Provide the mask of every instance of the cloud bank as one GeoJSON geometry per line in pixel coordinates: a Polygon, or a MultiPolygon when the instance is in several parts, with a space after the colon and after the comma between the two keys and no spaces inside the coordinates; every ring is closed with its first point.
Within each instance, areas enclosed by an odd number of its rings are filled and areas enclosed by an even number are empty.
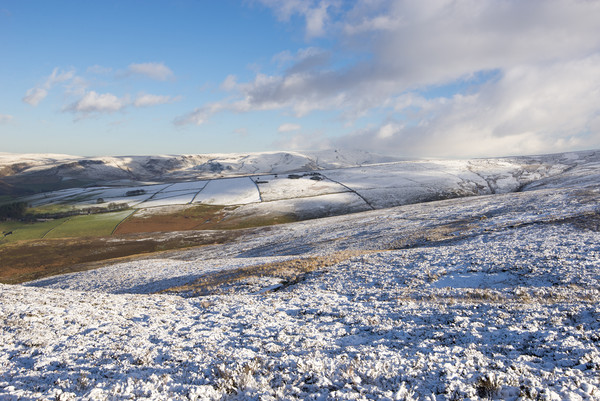
{"type": "Polygon", "coordinates": [[[600,146],[600,2],[585,0],[430,0],[359,0],[350,6],[335,1],[260,0],[261,4],[271,8],[279,20],[288,21],[294,16],[304,18],[307,40],[325,35],[336,43],[337,53],[310,47],[296,53],[284,52],[274,57],[281,67],[277,74],[259,73],[249,82],[227,81],[227,89],[235,94],[222,101],[204,105],[175,120],[179,124],[202,124],[216,113],[227,111],[239,113],[266,110],[292,111],[298,118],[317,111],[337,112],[346,128],[341,136],[329,140],[331,146],[364,148],[401,154],[455,157],[502,154],[521,154],[600,146]],[[370,122],[360,124],[363,117],[370,122]]]}

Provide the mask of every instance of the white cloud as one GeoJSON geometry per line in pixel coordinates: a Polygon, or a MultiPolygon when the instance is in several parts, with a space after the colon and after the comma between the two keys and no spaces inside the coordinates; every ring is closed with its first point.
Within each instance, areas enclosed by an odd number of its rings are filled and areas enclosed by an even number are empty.
{"type": "MultiPolygon", "coordinates": [[[[58,84],[63,84],[64,96],[77,100],[63,107],[62,111],[69,111],[85,117],[95,113],[110,113],[122,110],[129,106],[140,107],[153,106],[178,101],[181,97],[140,93],[132,102],[127,94],[120,97],[111,93],[99,93],[93,90],[89,90],[90,82],[81,77],[76,75],[74,70],[65,71],[55,68],[42,84],[28,90],[22,100],[31,105],[36,106],[48,95],[50,90],[58,84]]],[[[129,73],[138,73],[157,79],[166,79],[172,75],[172,71],[162,64],[156,63],[148,63],[144,64],[131,64],[129,73]]],[[[93,74],[107,74],[113,70],[109,68],[96,65],[89,67],[86,71],[93,74]]]]}
{"type": "Polygon", "coordinates": [[[82,97],[87,91],[90,84],[87,80],[79,76],[74,76],[69,82],[65,84],[66,94],[71,96],[82,97]]]}
{"type": "Polygon", "coordinates": [[[73,70],[69,71],[62,71],[55,67],[50,76],[48,76],[43,84],[28,90],[22,100],[27,103],[33,106],[37,106],[48,94],[48,91],[57,84],[65,82],[71,80],[75,77],[75,73],[73,70]]]}
{"type": "Polygon", "coordinates": [[[89,91],[81,99],[69,106],[66,110],[86,115],[91,113],[110,112],[115,112],[124,108],[128,103],[126,98],[121,99],[111,93],[99,94],[94,91],[89,91]]]}
{"type": "Polygon", "coordinates": [[[11,115],[4,114],[0,114],[0,123],[6,123],[11,121],[12,119],[13,121],[13,116],[11,115]]]}
{"type": "Polygon", "coordinates": [[[33,106],[36,106],[47,96],[48,92],[46,89],[40,88],[30,88],[26,93],[22,100],[26,103],[27,103],[33,106]]]}
{"type": "Polygon", "coordinates": [[[179,98],[170,96],[163,95],[141,94],[137,96],[137,97],[133,103],[134,107],[143,107],[152,106],[174,102],[180,99],[179,98]]]}
{"type": "Polygon", "coordinates": [[[399,131],[402,127],[401,125],[394,123],[388,123],[380,127],[377,133],[377,138],[382,139],[387,139],[392,137],[399,132],[399,131]]]}
{"type": "Polygon", "coordinates": [[[215,103],[201,108],[198,108],[189,113],[175,118],[173,122],[174,124],[179,126],[188,125],[201,125],[207,121],[211,116],[223,110],[225,106],[219,103],[215,103]]]}
{"type": "Polygon", "coordinates": [[[287,22],[293,15],[299,15],[305,19],[305,31],[308,38],[318,37],[323,36],[326,32],[326,25],[330,19],[329,14],[330,10],[334,10],[340,7],[340,2],[335,0],[257,0],[262,4],[272,9],[279,20],[287,22]]]}
{"type": "Polygon", "coordinates": [[[237,85],[237,79],[235,75],[228,75],[221,85],[220,88],[226,91],[231,91],[235,89],[237,85]]]}
{"type": "Polygon", "coordinates": [[[357,32],[345,30],[341,38],[346,43],[367,41],[371,56],[366,60],[335,69],[328,65],[319,69],[305,70],[299,75],[291,68],[282,75],[264,77],[242,87],[251,104],[258,108],[264,103],[278,103],[282,108],[291,106],[298,112],[342,107],[362,111],[381,106],[386,100],[407,90],[425,86],[446,84],[479,71],[510,68],[522,64],[541,63],[584,56],[600,48],[600,7],[598,3],[561,0],[546,1],[534,0],[526,3],[491,0],[475,1],[402,1],[360,2],[346,17],[345,26],[377,26],[357,32]],[[398,21],[395,25],[378,22],[383,18],[398,21]],[[384,5],[372,10],[372,4],[384,5]]]}
{"type": "Polygon", "coordinates": [[[155,80],[164,81],[174,76],[172,70],[162,63],[148,62],[149,63],[129,64],[128,71],[133,74],[138,74],[143,75],[155,80]]]}
{"type": "Polygon", "coordinates": [[[287,68],[286,73],[288,75],[296,75],[318,70],[319,68],[328,66],[331,56],[330,52],[320,48],[312,47],[300,49],[295,56],[290,56],[288,61],[293,61],[293,64],[287,68]]]}
{"type": "Polygon", "coordinates": [[[311,37],[323,36],[325,33],[325,26],[328,20],[328,14],[327,10],[329,6],[326,2],[323,2],[316,7],[310,9],[305,13],[306,19],[306,26],[307,34],[311,37]]]}
{"type": "Polygon", "coordinates": [[[45,85],[48,89],[56,84],[71,80],[75,77],[75,70],[65,71],[61,71],[56,67],[48,78],[45,85]]]}
{"type": "Polygon", "coordinates": [[[286,123],[279,126],[277,131],[280,133],[284,133],[294,131],[300,130],[301,128],[301,126],[297,124],[290,123],[286,123]]]}

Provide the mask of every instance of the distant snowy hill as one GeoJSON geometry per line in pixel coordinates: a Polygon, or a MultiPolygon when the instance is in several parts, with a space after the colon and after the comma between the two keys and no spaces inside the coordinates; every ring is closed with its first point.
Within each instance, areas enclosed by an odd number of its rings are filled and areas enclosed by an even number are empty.
{"type": "Polygon", "coordinates": [[[7,193],[39,192],[22,198],[33,207],[57,204],[85,208],[117,204],[152,213],[153,208],[205,204],[237,207],[231,214],[243,218],[268,215],[291,216],[301,220],[459,197],[496,194],[593,183],[599,180],[600,152],[592,151],[539,156],[460,160],[431,160],[397,161],[363,152],[343,152],[331,151],[309,155],[282,152],[253,154],[137,157],[74,159],[64,156],[23,156],[22,163],[17,163],[18,156],[3,155],[5,170],[9,168],[14,173],[3,178],[4,186],[11,186],[7,193]]]}
{"type": "Polygon", "coordinates": [[[55,183],[57,187],[76,187],[79,183],[96,184],[118,181],[174,181],[207,178],[228,177],[258,174],[277,174],[333,168],[344,168],[399,160],[399,158],[381,156],[359,151],[323,151],[314,153],[282,152],[274,152],[239,154],[211,154],[203,155],[94,157],[90,158],[64,155],[44,154],[16,154],[0,153],[0,178],[6,186],[15,188],[14,192],[37,191],[25,184],[40,181],[55,183]]]}

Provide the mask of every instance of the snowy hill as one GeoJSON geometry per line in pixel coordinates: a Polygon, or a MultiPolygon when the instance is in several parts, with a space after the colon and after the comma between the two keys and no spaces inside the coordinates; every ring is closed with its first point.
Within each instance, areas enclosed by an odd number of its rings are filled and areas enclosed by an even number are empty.
{"type": "MultiPolygon", "coordinates": [[[[124,180],[92,182],[82,187],[80,180],[73,180],[81,187],[42,192],[22,199],[35,207],[47,205],[71,205],[77,208],[86,208],[114,204],[146,210],[145,214],[152,213],[152,208],[164,206],[191,206],[199,204],[237,206],[233,216],[270,215],[292,215],[301,220],[459,197],[502,193],[579,183],[582,179],[594,181],[598,177],[594,175],[600,162],[600,152],[588,152],[532,157],[460,160],[437,160],[382,162],[383,158],[377,158],[364,153],[344,155],[334,152],[312,158],[298,154],[284,153],[258,154],[250,156],[232,155],[213,156],[208,163],[194,164],[191,156],[187,159],[188,167],[168,172],[163,163],[161,169],[147,160],[144,168],[132,167],[142,159],[129,162],[127,169],[136,172],[138,178],[145,173],[154,183],[124,180]],[[189,178],[184,181],[168,181],[175,176],[189,178]],[[150,165],[157,167],[150,175],[150,165]]],[[[77,164],[82,170],[78,177],[112,177],[105,170],[110,163],[106,162],[82,167],[79,160],[77,164]]],[[[23,179],[40,167],[32,167],[16,177],[23,179]]],[[[52,169],[65,172],[61,166],[52,169]]],[[[60,182],[64,183],[65,175],[60,182]]]]}
{"type": "MultiPolygon", "coordinates": [[[[596,151],[569,154],[484,160],[399,162],[348,168],[318,170],[319,177],[297,173],[294,179],[273,172],[252,178],[262,199],[250,198],[244,207],[258,209],[302,199],[323,205],[345,204],[344,196],[353,196],[362,212],[257,229],[243,233],[230,243],[169,252],[108,265],[99,269],[47,278],[17,286],[0,285],[0,399],[114,399],[235,400],[274,399],[507,400],[600,400],[600,156],[596,151]]],[[[226,195],[231,187],[218,180],[207,181],[213,186],[203,199],[226,195]]]]}
{"type": "Polygon", "coordinates": [[[131,183],[147,181],[171,182],[185,180],[240,176],[258,174],[278,174],[334,168],[340,168],[392,161],[399,159],[357,151],[351,152],[323,151],[310,154],[303,154],[295,152],[275,152],[240,154],[216,154],[198,155],[98,157],[87,158],[75,156],[44,154],[31,154],[27,155],[0,153],[0,185],[0,191],[7,193],[22,194],[29,192],[39,192],[39,188],[34,187],[29,184],[41,182],[52,184],[57,188],[70,188],[84,185],[100,185],[108,183],[131,183]]]}

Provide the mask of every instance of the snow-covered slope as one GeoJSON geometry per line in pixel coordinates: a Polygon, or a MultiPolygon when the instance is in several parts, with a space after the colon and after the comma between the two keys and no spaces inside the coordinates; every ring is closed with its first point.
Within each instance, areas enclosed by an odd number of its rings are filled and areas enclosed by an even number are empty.
{"type": "MultiPolygon", "coordinates": [[[[579,154],[530,158],[512,170],[512,161],[457,162],[455,170],[429,161],[433,173],[424,181],[433,188],[460,182],[465,165],[472,177],[465,185],[478,182],[484,195],[415,204],[271,227],[240,237],[235,243],[198,248],[107,266],[97,270],[48,278],[20,286],[0,286],[0,399],[76,399],[273,400],[277,399],[402,400],[600,400],[600,184],[595,152],[579,154]],[[333,261],[292,279],[280,275],[281,266],[293,266],[303,257],[306,267],[318,260],[333,261]],[[225,271],[233,278],[210,288],[209,295],[193,296],[197,284],[225,271]]],[[[333,189],[337,180],[352,189],[326,196],[370,196],[370,190],[386,184],[385,179],[361,180],[360,175],[339,171],[337,176],[321,171],[329,179],[307,183],[333,189]]],[[[267,194],[277,198],[283,184],[272,176],[259,178],[273,184],[267,194]]],[[[409,165],[412,178],[428,171],[422,165],[409,165]]],[[[256,202],[247,207],[263,207],[270,202],[256,202]]]]}
{"type": "Polygon", "coordinates": [[[18,154],[0,153],[0,176],[16,178],[49,177],[59,178],[64,181],[73,180],[83,180],[105,182],[120,180],[147,181],[182,180],[260,174],[278,174],[300,171],[310,171],[328,168],[341,168],[359,165],[396,161],[400,158],[380,156],[364,152],[353,152],[323,151],[316,153],[281,152],[250,153],[246,154],[218,154],[165,156],[112,156],[87,158],[75,156],[44,154],[18,154]]]}
{"type": "MultiPolygon", "coordinates": [[[[144,185],[121,182],[106,186],[90,186],[80,189],[72,188],[40,193],[23,199],[33,206],[63,203],[84,207],[106,203],[125,203],[135,208],[202,203],[225,205],[244,205],[260,202],[279,202],[270,206],[277,208],[284,202],[294,213],[300,216],[316,214],[303,206],[309,197],[333,214],[343,214],[355,208],[348,209],[338,202],[339,194],[350,193],[360,198],[363,210],[376,209],[449,198],[507,192],[555,186],[567,181],[575,183],[581,182],[580,175],[590,182],[597,178],[594,174],[600,164],[600,154],[595,152],[582,152],[576,154],[543,156],[532,158],[518,158],[395,162],[348,166],[344,168],[325,169],[335,163],[324,162],[304,164],[306,158],[289,154],[262,154],[240,159],[235,155],[223,156],[219,159],[222,166],[227,163],[227,157],[238,164],[231,162],[225,170],[228,174],[245,177],[214,177],[209,180],[197,178],[183,182],[173,183],[162,177],[161,184],[144,185]],[[296,171],[301,168],[319,169],[319,172],[308,170],[296,171]],[[289,170],[295,173],[280,173],[289,170]]],[[[90,176],[98,173],[93,165],[86,174],[90,176]]],[[[351,161],[358,164],[363,159],[355,158],[351,161]]],[[[192,166],[195,170],[206,164],[192,166]]]]}

